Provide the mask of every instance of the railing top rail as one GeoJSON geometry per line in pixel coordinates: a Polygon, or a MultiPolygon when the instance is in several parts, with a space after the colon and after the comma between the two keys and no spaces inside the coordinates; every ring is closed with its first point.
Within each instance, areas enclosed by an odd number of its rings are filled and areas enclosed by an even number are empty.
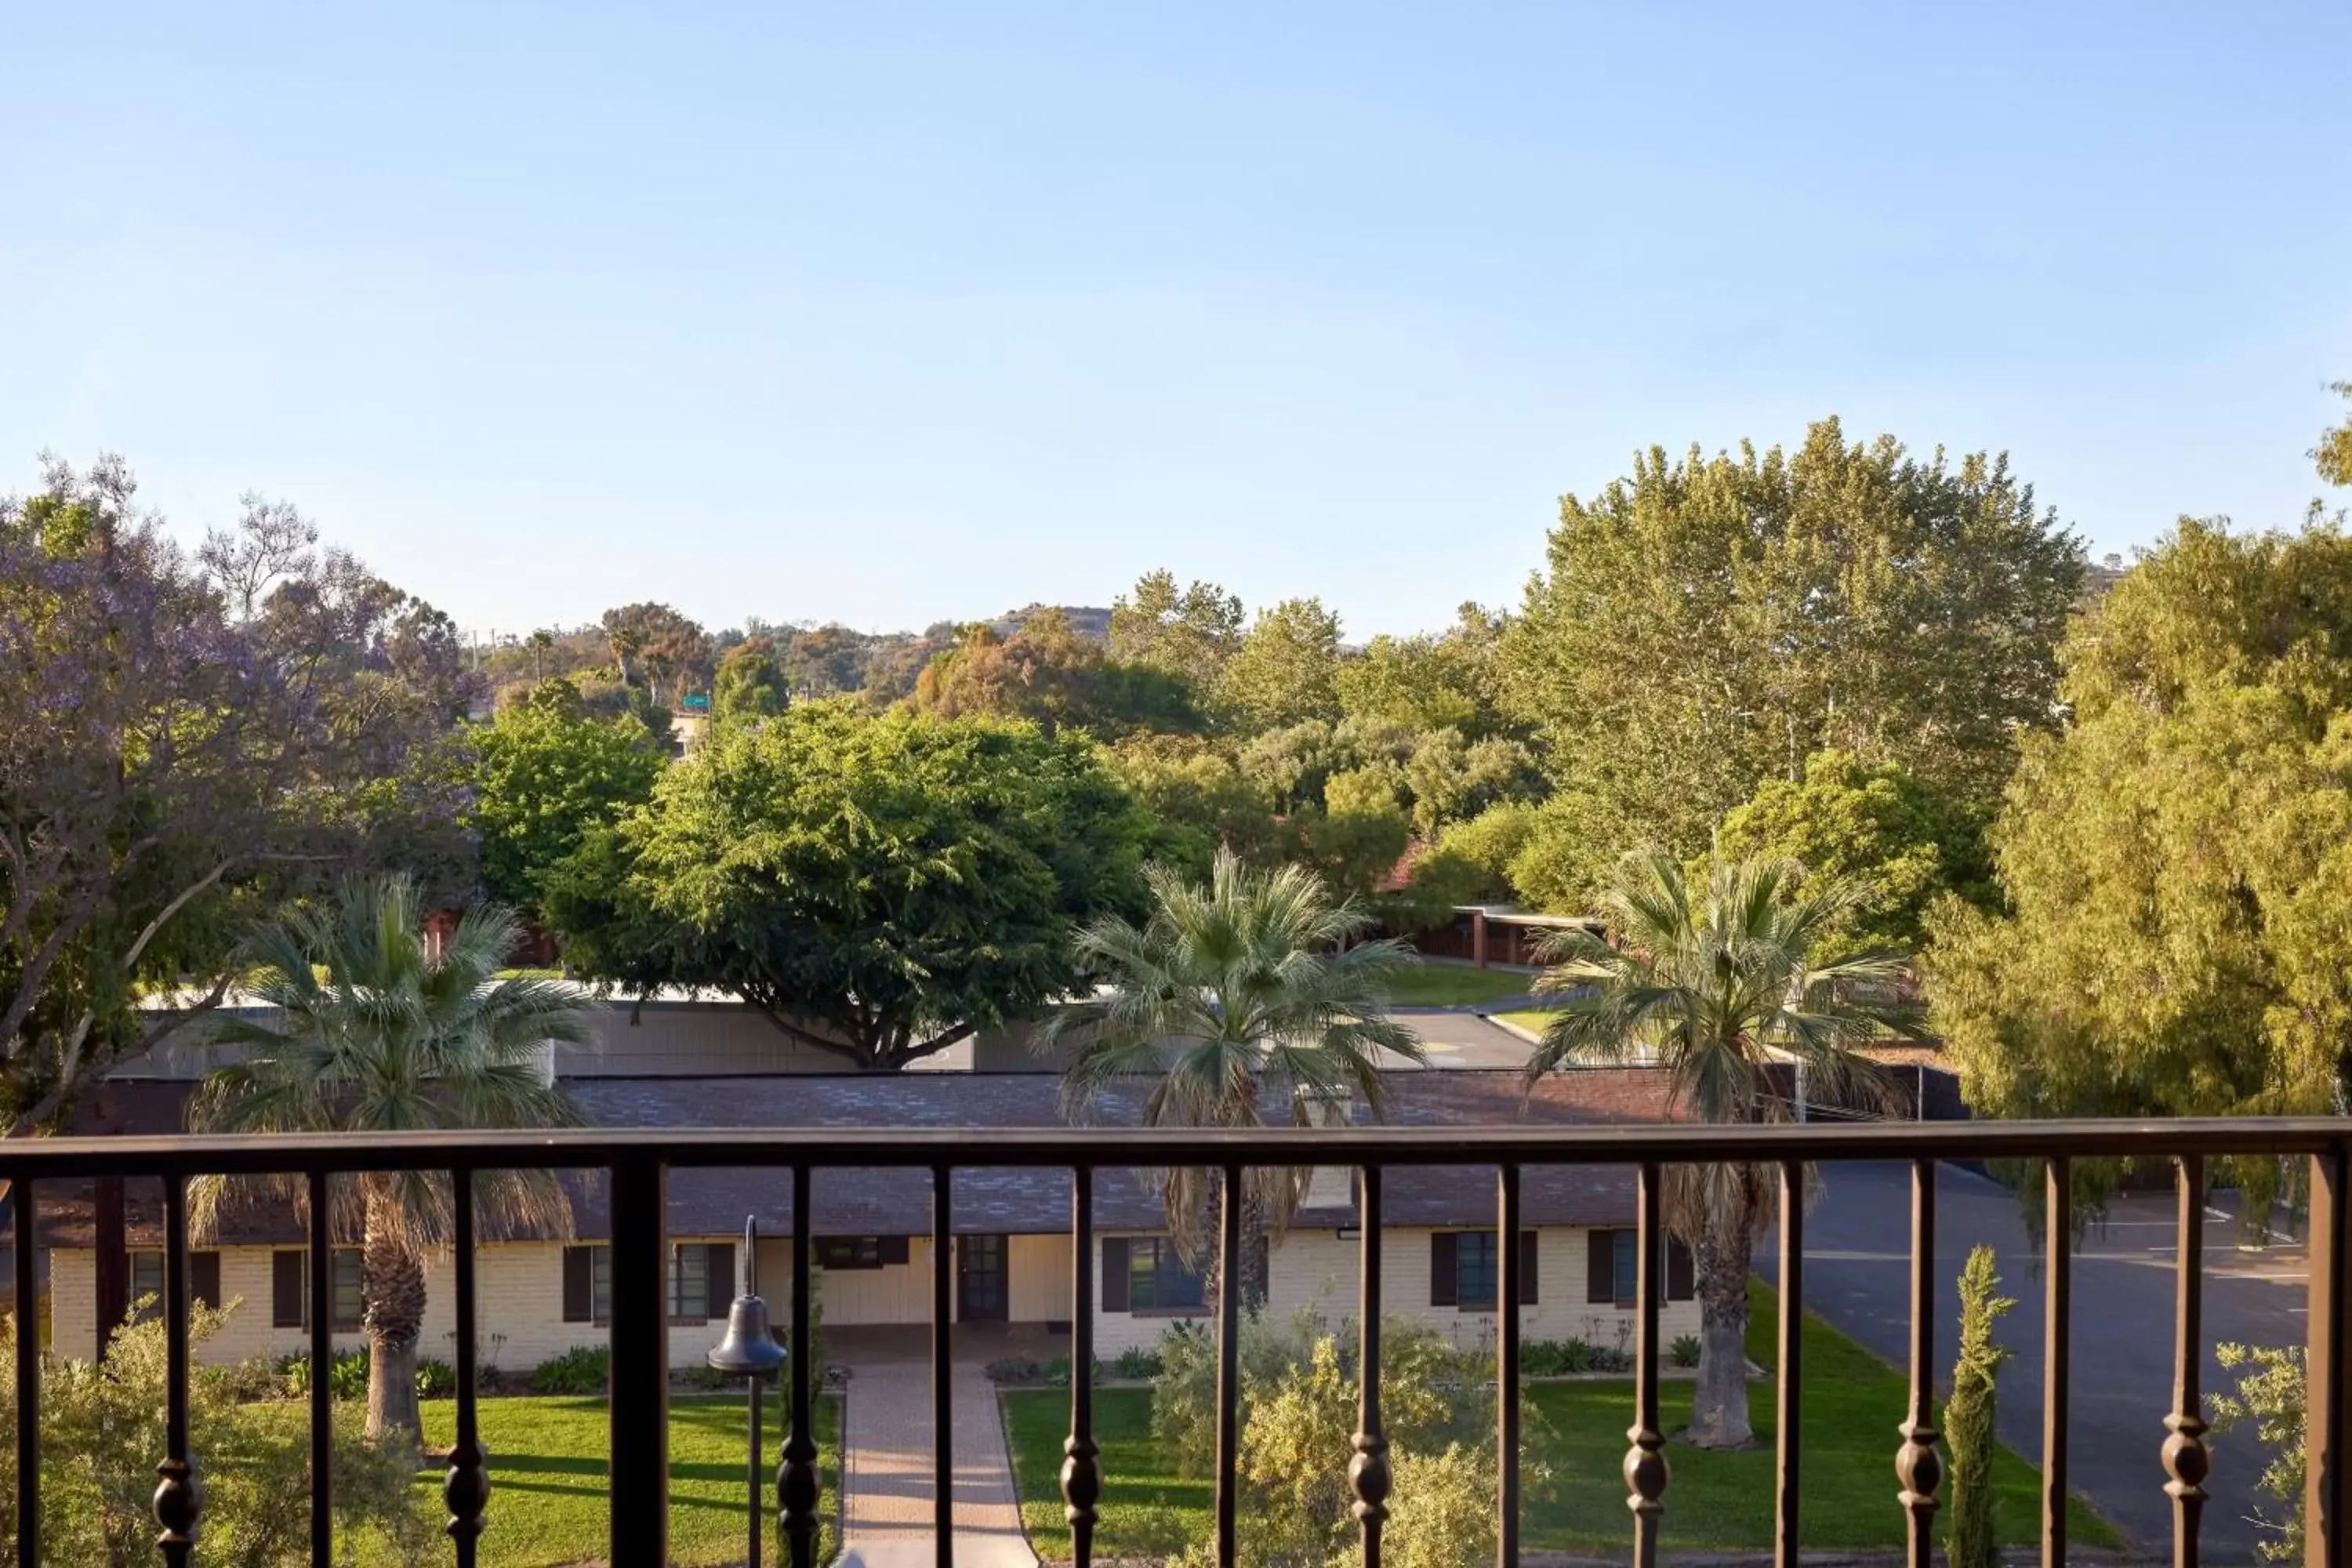
{"type": "Polygon", "coordinates": [[[967,1167],[1144,1167],[1178,1164],[1391,1165],[1578,1164],[1734,1160],[1844,1162],[1923,1159],[2311,1154],[2352,1142],[2352,1118],[2242,1118],[1977,1122],[1808,1123],[1743,1126],[1667,1124],[1301,1129],[1211,1131],[1108,1128],[600,1128],[547,1131],[25,1138],[0,1143],[0,1178],[514,1167],[588,1168],[652,1159],[672,1166],[967,1167]]]}

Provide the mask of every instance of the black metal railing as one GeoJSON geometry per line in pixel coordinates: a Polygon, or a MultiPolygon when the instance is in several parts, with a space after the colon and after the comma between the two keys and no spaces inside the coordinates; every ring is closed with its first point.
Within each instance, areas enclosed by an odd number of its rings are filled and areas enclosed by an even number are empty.
{"type": "MultiPolygon", "coordinates": [[[[1493,1166],[1496,1171],[1498,1563],[1518,1559],[1520,1177],[1531,1165],[1619,1165],[1638,1173],[1633,1411],[1624,1467],[1634,1563],[1651,1568],[1674,1492],[1658,1415],[1664,1177],[1670,1165],[1736,1160],[1777,1167],[1781,1190],[1774,1549],[1780,1568],[1798,1562],[1801,1509],[1801,1394],[1805,1173],[1808,1163],[1905,1161],[1912,1171],[1910,1390],[1893,1457],[1913,1568],[1928,1568],[1942,1468],[1934,1421],[1936,1166],[1942,1160],[2044,1161],[2048,1229],[2042,1459],[2044,1568],[2065,1561],[2073,1161],[2119,1157],[2175,1162],[2178,1189],[2175,1382],[2160,1447],[2178,1568],[2195,1568],[2209,1459],[2200,1393],[2205,1162],[2231,1155],[2310,1161],[2306,1563],[2345,1568],[2352,1467],[2345,1462],[2347,1317],[2352,1313],[2352,1119],[1724,1127],[1688,1126],[1298,1130],[1225,1133],[1037,1130],[607,1130],[534,1134],[55,1139],[0,1144],[0,1174],[15,1194],[15,1268],[21,1300],[33,1297],[44,1186],[104,1175],[163,1180],[169,1405],[154,1506],[161,1559],[175,1568],[201,1560],[201,1489],[188,1440],[189,1271],[186,1186],[192,1176],[296,1173],[308,1177],[311,1215],[325,1216],[328,1176],[362,1171],[447,1171],[454,1184],[456,1434],[444,1490],[454,1562],[471,1568],[490,1501],[493,1468],[478,1441],[474,1172],[517,1167],[607,1171],[612,1255],[609,1547],[617,1568],[655,1568],[667,1561],[666,1179],[673,1168],[789,1168],[793,1194],[790,1430],[775,1480],[778,1518],[793,1568],[814,1568],[821,1504],[811,1381],[812,1171],[833,1167],[928,1170],[934,1184],[933,1388],[936,1560],[952,1563],[950,1180],[956,1168],[1062,1168],[1073,1175],[1070,1422],[1060,1479],[1076,1564],[1089,1564],[1103,1485],[1090,1384],[1096,1290],[1093,1178],[1097,1168],[1204,1166],[1221,1173],[1214,1539],[1220,1564],[1236,1557],[1240,1405],[1238,1352],[1244,1171],[1262,1166],[1357,1168],[1362,1348],[1359,1424],[1349,1469],[1367,1568],[1378,1568],[1392,1481],[1379,1389],[1383,1171],[1408,1166],[1493,1166]]],[[[314,1218],[310,1238],[311,1561],[331,1564],[329,1363],[333,1314],[327,1227],[314,1218]]],[[[40,1563],[39,1335],[16,1335],[17,1563],[40,1563]]]]}

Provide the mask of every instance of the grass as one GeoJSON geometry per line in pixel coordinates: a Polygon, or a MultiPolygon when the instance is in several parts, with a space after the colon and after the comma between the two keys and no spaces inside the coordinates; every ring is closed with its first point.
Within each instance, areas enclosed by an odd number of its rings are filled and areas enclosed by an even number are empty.
{"type": "Polygon", "coordinates": [[[1538,1009],[1507,1012],[1492,1015],[1494,1018],[1510,1023],[1529,1033],[1539,1036],[1549,1026],[1553,1015],[1549,1011],[1538,1009]]]}
{"type": "MultiPolygon", "coordinates": [[[[478,1406],[483,1444],[488,1452],[492,1488],[480,1552],[481,1568],[548,1568],[604,1559],[607,1551],[609,1416],[601,1397],[485,1398],[478,1406]]],[[[742,1562],[748,1494],[744,1399],[740,1395],[672,1396],[670,1443],[670,1526],[672,1563],[678,1568],[709,1568],[742,1562]]],[[[819,1542],[819,1561],[829,1561],[838,1546],[839,1400],[827,1396],[816,1409],[824,1515],[819,1542]]],[[[422,1406],[426,1444],[446,1446],[454,1436],[455,1406],[436,1400],[422,1406]]],[[[772,1397],[763,1436],[763,1460],[772,1476],[783,1436],[780,1414],[772,1397]]],[[[442,1472],[436,1468],[419,1474],[416,1491],[428,1507],[437,1507],[442,1472]]],[[[773,1545],[772,1516],[763,1526],[766,1542],[773,1545]]]]}
{"type": "MultiPolygon", "coordinates": [[[[1811,1313],[1805,1321],[1803,1542],[1813,1548],[1899,1548],[1906,1529],[1892,1467],[1908,1389],[1906,1378],[1811,1313]]],[[[1537,1384],[1525,1391],[1526,1453],[1552,1472],[1548,1485],[1529,1489],[1524,1514],[1525,1545],[1563,1552],[1622,1547],[1631,1540],[1622,1468],[1633,1397],[1630,1380],[1537,1384]]],[[[1150,1391],[1106,1389],[1095,1396],[1106,1486],[1096,1550],[1102,1555],[1147,1554],[1168,1534],[1204,1540],[1212,1526],[1210,1480],[1178,1477],[1150,1439],[1150,1391]]],[[[1770,1384],[1759,1383],[1749,1392],[1759,1447],[1735,1453],[1704,1452],[1668,1443],[1672,1479],[1666,1493],[1661,1542],[1669,1548],[1754,1549],[1769,1546],[1771,1535],[1774,1427],[1770,1384]]],[[[1058,1495],[1058,1473],[1068,1414],[1066,1394],[1013,1390],[1003,1396],[1024,1522],[1034,1547],[1045,1561],[1067,1561],[1070,1548],[1058,1495]]],[[[2039,1483],[2037,1471],[2005,1448],[1996,1459],[1997,1524],[2005,1543],[2028,1544],[2039,1534],[2039,1483]]],[[[1752,1288],[1750,1355],[1768,1367],[1773,1360],[1778,1301],[1760,1282],[1752,1288]]],[[[2070,1508],[2072,1539],[2086,1547],[2120,1544],[2113,1529],[2078,1501],[2070,1508]]],[[[1662,1416],[1670,1434],[1688,1421],[1692,1384],[1670,1380],[1661,1387],[1662,1416]]]]}
{"type": "Polygon", "coordinates": [[[1535,980],[1534,974],[1504,970],[1484,970],[1454,964],[1423,964],[1408,968],[1392,976],[1388,984],[1391,1002],[1396,1005],[1413,1006],[1460,1005],[1525,994],[1535,980]]]}

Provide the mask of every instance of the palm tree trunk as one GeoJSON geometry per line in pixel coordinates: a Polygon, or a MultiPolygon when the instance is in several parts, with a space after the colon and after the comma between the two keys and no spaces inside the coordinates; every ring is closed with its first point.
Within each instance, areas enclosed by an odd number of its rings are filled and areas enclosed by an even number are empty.
{"type": "Polygon", "coordinates": [[[369,1342],[370,1360],[366,1433],[371,1442],[397,1432],[415,1441],[421,1432],[415,1385],[415,1356],[426,1297],[423,1262],[400,1238],[396,1226],[379,1226],[372,1211],[362,1239],[362,1282],[364,1329],[369,1342]]]}
{"type": "Polygon", "coordinates": [[[1710,1215],[1693,1251],[1696,1290],[1701,1308],[1700,1359],[1694,1393],[1693,1419],[1683,1438],[1696,1448],[1744,1447],[1754,1440],[1748,1405],[1746,1348],[1753,1236],[1751,1217],[1743,1205],[1739,1213],[1710,1215]]]}

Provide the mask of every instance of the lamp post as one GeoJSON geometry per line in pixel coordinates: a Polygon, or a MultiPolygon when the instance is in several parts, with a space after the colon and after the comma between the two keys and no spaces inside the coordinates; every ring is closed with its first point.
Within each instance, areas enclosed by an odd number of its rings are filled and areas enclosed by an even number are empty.
{"type": "Polygon", "coordinates": [[[722,1373],[745,1377],[749,1390],[750,1487],[748,1568],[758,1568],[761,1562],[761,1523],[765,1492],[761,1447],[762,1384],[784,1361],[786,1352],[771,1333],[766,1305],[756,1290],[756,1219],[747,1216],[742,1256],[738,1271],[738,1293],[730,1307],[723,1339],[707,1353],[707,1364],[722,1373]]]}

